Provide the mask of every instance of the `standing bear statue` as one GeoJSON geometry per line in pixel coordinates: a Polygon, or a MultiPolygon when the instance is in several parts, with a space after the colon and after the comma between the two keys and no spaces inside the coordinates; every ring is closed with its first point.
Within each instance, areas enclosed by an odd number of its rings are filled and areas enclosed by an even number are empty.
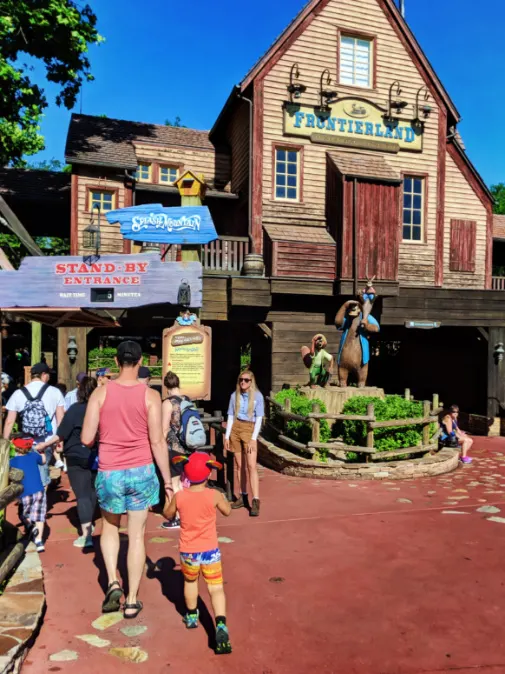
{"type": "Polygon", "coordinates": [[[357,300],[349,300],[342,305],[336,316],[335,322],[337,329],[343,330],[337,358],[339,383],[341,387],[347,387],[349,375],[354,375],[357,379],[358,387],[365,387],[368,373],[368,367],[370,356],[369,333],[378,333],[380,329],[379,322],[370,314],[376,297],[372,279],[367,281],[366,288],[359,292],[357,300]]]}

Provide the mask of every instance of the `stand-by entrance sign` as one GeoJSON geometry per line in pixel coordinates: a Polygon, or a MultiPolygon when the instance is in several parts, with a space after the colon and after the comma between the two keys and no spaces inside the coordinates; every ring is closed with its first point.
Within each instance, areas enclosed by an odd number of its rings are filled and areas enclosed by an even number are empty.
{"type": "Polygon", "coordinates": [[[152,304],[167,303],[178,305],[179,288],[184,284],[190,288],[191,307],[197,308],[202,306],[202,265],[198,262],[162,262],[158,254],[141,254],[137,255],[106,255],[94,260],[77,256],[63,257],[25,257],[17,271],[0,271],[0,305],[4,308],[28,308],[44,307],[67,308],[130,308],[152,304]]]}

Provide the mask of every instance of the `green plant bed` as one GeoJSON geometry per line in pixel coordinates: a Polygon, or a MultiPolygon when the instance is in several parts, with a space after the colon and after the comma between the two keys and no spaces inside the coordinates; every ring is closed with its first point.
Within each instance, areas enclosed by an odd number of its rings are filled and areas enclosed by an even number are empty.
{"type": "MultiPolygon", "coordinates": [[[[310,400],[300,393],[295,389],[286,389],[275,394],[274,401],[282,405],[288,397],[291,401],[291,410],[292,414],[307,415],[312,412],[312,405],[315,403],[319,404],[323,414],[327,412],[326,407],[322,401],[318,399],[310,400]]],[[[286,425],[285,432],[286,436],[300,443],[306,444],[311,441],[312,431],[310,422],[294,421],[289,420],[286,425]]],[[[320,426],[320,438],[321,442],[328,442],[331,437],[331,430],[327,420],[322,420],[320,426]]],[[[274,411],[272,421],[277,428],[281,428],[284,420],[274,411]]],[[[325,461],[326,457],[324,452],[321,452],[320,460],[325,461]]]]}
{"type": "MultiPolygon", "coordinates": [[[[89,369],[94,371],[101,368],[109,368],[114,373],[120,372],[115,360],[117,352],[116,348],[106,347],[101,349],[97,348],[90,350],[88,354],[88,365],[89,369]]],[[[142,357],[142,364],[149,367],[152,377],[162,377],[162,366],[161,361],[158,361],[157,365],[149,366],[149,354],[144,353],[142,357]]]]}
{"type": "MultiPolygon", "coordinates": [[[[376,420],[381,421],[401,419],[423,418],[423,402],[409,401],[399,395],[386,395],[384,399],[375,397],[359,396],[351,398],[344,405],[343,414],[356,415],[366,415],[368,405],[373,403],[376,420]]],[[[404,448],[416,447],[422,445],[422,425],[410,425],[391,428],[374,428],[374,448],[379,452],[391,451],[404,448]]],[[[352,446],[365,446],[367,431],[365,422],[346,420],[337,422],[332,428],[332,435],[341,436],[345,444],[352,446]]],[[[430,424],[430,436],[436,431],[436,424],[430,424]]],[[[350,453],[349,460],[357,458],[350,453]]]]}

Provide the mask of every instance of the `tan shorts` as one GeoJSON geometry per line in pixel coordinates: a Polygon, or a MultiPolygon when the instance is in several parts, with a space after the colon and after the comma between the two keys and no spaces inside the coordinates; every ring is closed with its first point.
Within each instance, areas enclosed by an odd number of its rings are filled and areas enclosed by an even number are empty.
{"type": "Polygon", "coordinates": [[[248,443],[251,441],[254,428],[254,422],[243,421],[235,419],[233,425],[230,437],[230,450],[232,453],[246,451],[248,443]]]}

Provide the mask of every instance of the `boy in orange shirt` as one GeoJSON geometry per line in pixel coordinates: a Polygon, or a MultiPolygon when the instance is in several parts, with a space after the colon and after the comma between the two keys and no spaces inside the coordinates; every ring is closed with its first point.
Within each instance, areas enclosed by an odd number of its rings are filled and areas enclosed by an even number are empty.
{"type": "Polygon", "coordinates": [[[164,515],[168,520],[173,519],[178,511],[181,523],[179,546],[182,572],[184,577],[184,594],[187,610],[184,620],[187,628],[196,628],[198,624],[198,580],[201,571],[208,588],[216,622],[216,654],[226,654],[232,651],[226,621],[226,601],[222,574],[221,555],[218,545],[216,525],[216,507],[225,517],[231,514],[231,506],[223,494],[206,486],[213,467],[222,468],[221,464],[212,460],[209,454],[197,451],[189,456],[178,456],[173,459],[173,463],[184,463],[184,477],[191,483],[189,487],[176,493],[164,510],[164,515]]]}

